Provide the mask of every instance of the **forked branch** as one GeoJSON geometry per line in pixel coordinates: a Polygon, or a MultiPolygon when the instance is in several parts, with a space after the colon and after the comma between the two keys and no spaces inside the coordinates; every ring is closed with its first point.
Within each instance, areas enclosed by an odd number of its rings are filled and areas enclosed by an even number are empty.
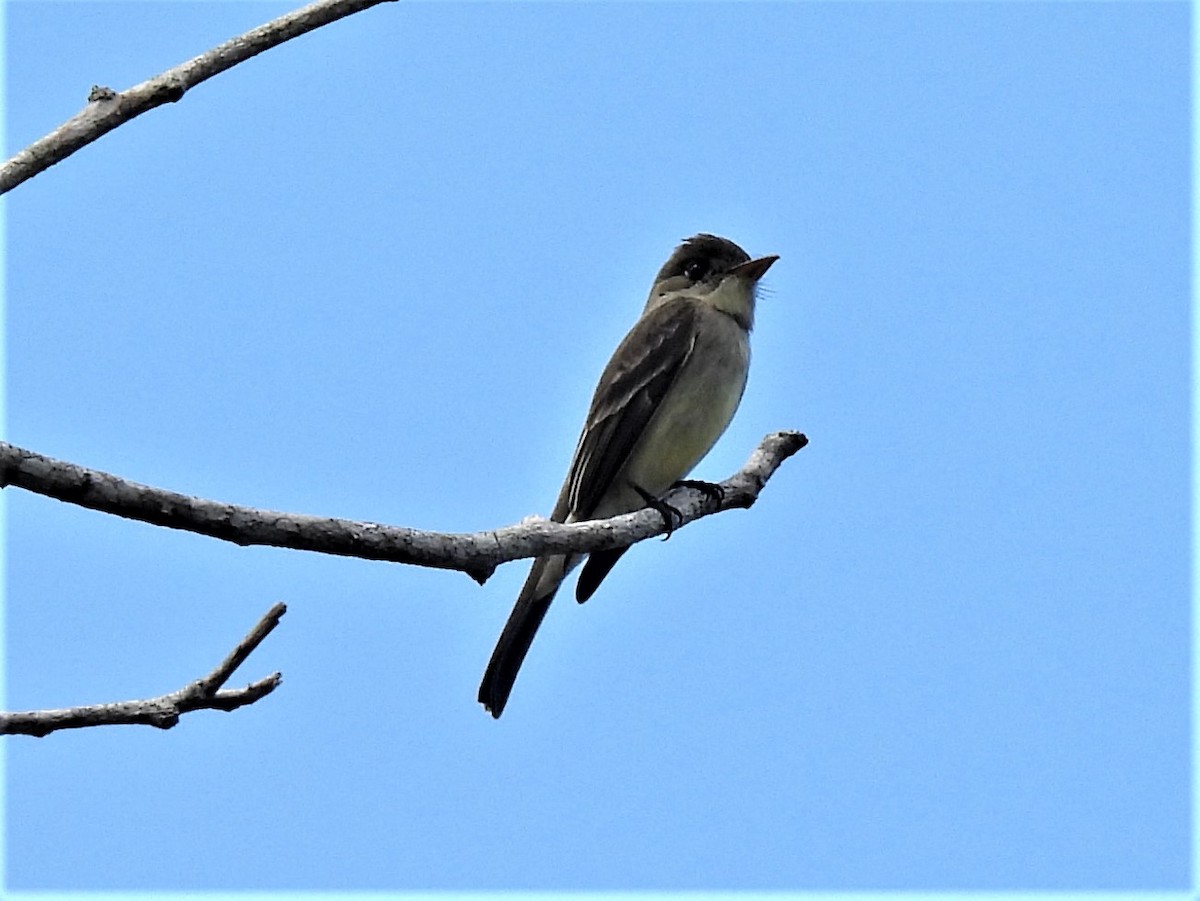
{"type": "Polygon", "coordinates": [[[240,688],[226,690],[222,687],[234,672],[278,624],[286,609],[284,604],[276,603],[220,664],[207,675],[174,692],[153,698],[60,709],[7,713],[0,713],[0,734],[22,734],[41,737],[58,730],[110,725],[142,724],[167,730],[177,724],[181,715],[192,711],[206,709],[230,711],[255,702],[272,692],[281,682],[281,674],[277,672],[240,688]]]}

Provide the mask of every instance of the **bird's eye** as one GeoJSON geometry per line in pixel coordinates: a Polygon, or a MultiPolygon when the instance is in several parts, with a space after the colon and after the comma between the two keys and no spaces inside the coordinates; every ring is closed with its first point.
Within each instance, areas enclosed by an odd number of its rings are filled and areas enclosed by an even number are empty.
{"type": "Polygon", "coordinates": [[[699,259],[694,259],[684,264],[683,273],[689,280],[694,282],[702,280],[708,272],[709,267],[706,261],[699,259]]]}

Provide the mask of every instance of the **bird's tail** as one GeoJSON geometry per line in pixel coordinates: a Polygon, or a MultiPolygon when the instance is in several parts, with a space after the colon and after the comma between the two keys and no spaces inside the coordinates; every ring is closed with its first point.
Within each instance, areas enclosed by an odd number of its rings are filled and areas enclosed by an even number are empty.
{"type": "Polygon", "coordinates": [[[499,718],[504,709],[520,668],[532,641],[559,587],[570,568],[564,556],[550,556],[536,559],[496,645],[479,688],[478,699],[494,718],[499,718]]]}

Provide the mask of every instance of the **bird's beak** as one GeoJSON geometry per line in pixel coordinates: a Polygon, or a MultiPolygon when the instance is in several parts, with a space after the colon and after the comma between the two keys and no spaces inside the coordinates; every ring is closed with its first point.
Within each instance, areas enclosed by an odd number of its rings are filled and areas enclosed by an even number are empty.
{"type": "Polygon", "coordinates": [[[729,272],[752,283],[756,283],[779,257],[775,255],[769,255],[742,263],[732,268],[729,272]]]}

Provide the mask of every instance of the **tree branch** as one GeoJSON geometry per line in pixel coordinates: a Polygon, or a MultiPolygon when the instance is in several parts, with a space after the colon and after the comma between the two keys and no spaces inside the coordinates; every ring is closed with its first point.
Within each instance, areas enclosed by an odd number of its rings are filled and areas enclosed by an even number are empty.
{"type": "Polygon", "coordinates": [[[0,194],[5,193],[130,120],[158,106],[180,100],[189,89],[236,65],[286,41],[342,18],[390,0],[320,0],[249,31],[123,92],[117,92],[105,87],[93,86],[84,109],[52,132],[17,153],[0,167],[0,194]]]}
{"type": "Polygon", "coordinates": [[[286,609],[284,604],[277,602],[212,672],[174,692],[154,698],[61,709],[0,714],[0,734],[22,734],[41,737],[58,730],[108,725],[139,724],[168,729],[176,725],[182,714],[201,709],[233,710],[252,703],[269,694],[282,682],[278,672],[238,689],[222,689],[223,685],[240,665],[277,626],[286,609]]]}
{"type": "MultiPolygon", "coordinates": [[[[626,546],[668,531],[662,515],[649,509],[602,520],[567,525],[536,519],[490,531],[471,533],[441,533],[375,523],[264,510],[202,499],[140,484],[0,442],[0,488],[11,485],[65,502],[159,526],[194,532],[243,546],[263,545],[463,571],[482,585],[503,562],[550,553],[583,553],[626,546]]],[[[725,495],[718,501],[693,488],[678,488],[664,498],[682,514],[674,528],[723,510],[750,507],[780,464],[807,444],[807,438],[798,432],[785,431],[768,434],[740,470],[720,485],[725,495]]]]}

